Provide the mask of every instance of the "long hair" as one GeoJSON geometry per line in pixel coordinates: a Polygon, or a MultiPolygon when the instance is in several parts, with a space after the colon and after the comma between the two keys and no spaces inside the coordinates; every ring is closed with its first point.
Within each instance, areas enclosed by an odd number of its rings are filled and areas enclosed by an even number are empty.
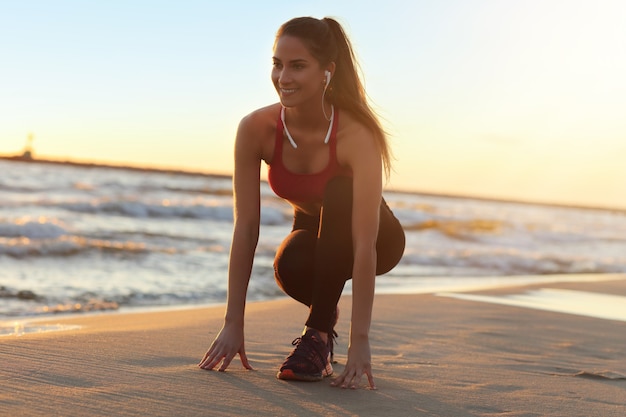
{"type": "Polygon", "coordinates": [[[341,25],[334,19],[327,17],[320,19],[309,17],[299,17],[288,21],[281,26],[276,35],[276,41],[283,35],[293,36],[300,39],[307,47],[312,56],[316,58],[323,67],[335,61],[335,72],[327,89],[326,98],[334,105],[351,113],[354,118],[373,132],[380,151],[386,178],[390,176],[391,166],[391,153],[384,130],[377,116],[369,104],[366,93],[359,75],[358,64],[352,46],[341,25]]]}

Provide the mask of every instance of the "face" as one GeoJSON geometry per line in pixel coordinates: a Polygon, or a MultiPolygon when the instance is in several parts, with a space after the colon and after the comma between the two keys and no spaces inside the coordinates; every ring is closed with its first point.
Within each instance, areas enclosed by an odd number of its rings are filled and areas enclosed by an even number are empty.
{"type": "Polygon", "coordinates": [[[284,35],[277,40],[274,49],[272,77],[272,81],[278,93],[282,106],[291,107],[313,101],[318,105],[323,93],[325,79],[324,68],[321,68],[320,64],[310,53],[302,41],[296,37],[284,35]]]}

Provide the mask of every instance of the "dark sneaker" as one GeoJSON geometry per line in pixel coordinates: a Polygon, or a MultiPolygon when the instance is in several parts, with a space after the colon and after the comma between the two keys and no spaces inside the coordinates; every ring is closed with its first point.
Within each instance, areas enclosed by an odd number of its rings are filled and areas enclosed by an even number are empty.
{"type": "Polygon", "coordinates": [[[330,361],[330,353],[328,345],[322,340],[318,332],[314,329],[309,328],[303,336],[297,338],[291,343],[296,347],[287,358],[281,367],[276,377],[285,380],[310,381],[317,381],[321,380],[325,377],[332,375],[333,371],[330,361]]]}

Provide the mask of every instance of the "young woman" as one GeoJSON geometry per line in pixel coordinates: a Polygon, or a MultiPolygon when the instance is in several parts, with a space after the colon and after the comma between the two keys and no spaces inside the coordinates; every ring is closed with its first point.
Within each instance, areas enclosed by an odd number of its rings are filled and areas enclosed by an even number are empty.
{"type": "Polygon", "coordinates": [[[209,371],[221,363],[218,370],[224,371],[238,353],[244,367],[251,369],[244,347],[244,314],[247,289],[259,234],[260,216],[260,161],[268,163],[268,180],[275,193],[290,202],[294,209],[293,230],[277,250],[274,266],[277,283],[289,296],[311,308],[303,335],[294,340],[295,348],[282,365],[277,375],[279,379],[315,381],[332,374],[332,358],[334,327],[338,318],[337,305],[346,281],[352,277],[353,299],[347,362],[344,371],[331,384],[335,386],[356,388],[365,375],[371,388],[375,388],[371,365],[369,334],[376,276],[389,271],[398,263],[404,251],[405,239],[403,230],[382,197],[383,172],[388,175],[390,170],[390,153],[384,132],[367,102],[350,43],[338,22],[329,18],[319,19],[304,17],[290,20],[281,26],[275,40],[271,78],[281,102],[257,110],[245,117],[238,126],[235,148],[234,195],[234,229],[230,255],[227,305],[224,325],[198,366],[209,371]]]}

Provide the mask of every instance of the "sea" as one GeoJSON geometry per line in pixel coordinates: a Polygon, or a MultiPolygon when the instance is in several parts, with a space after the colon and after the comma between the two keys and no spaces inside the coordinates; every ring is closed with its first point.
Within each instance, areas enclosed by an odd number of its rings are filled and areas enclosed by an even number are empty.
{"type": "MultiPolygon", "coordinates": [[[[225,176],[80,164],[28,162],[0,159],[0,321],[55,315],[173,308],[224,303],[227,289],[227,269],[233,221],[231,178],[225,176]]],[[[377,293],[421,292],[504,283],[567,279],[588,274],[626,273],[626,211],[568,207],[389,191],[384,197],[406,230],[407,244],[403,259],[395,269],[377,279],[377,293]]],[[[267,184],[262,183],[261,233],[248,293],[250,301],[270,300],[285,297],[274,281],[272,264],[275,249],[290,230],[293,214],[290,206],[273,194],[267,184]]]]}

